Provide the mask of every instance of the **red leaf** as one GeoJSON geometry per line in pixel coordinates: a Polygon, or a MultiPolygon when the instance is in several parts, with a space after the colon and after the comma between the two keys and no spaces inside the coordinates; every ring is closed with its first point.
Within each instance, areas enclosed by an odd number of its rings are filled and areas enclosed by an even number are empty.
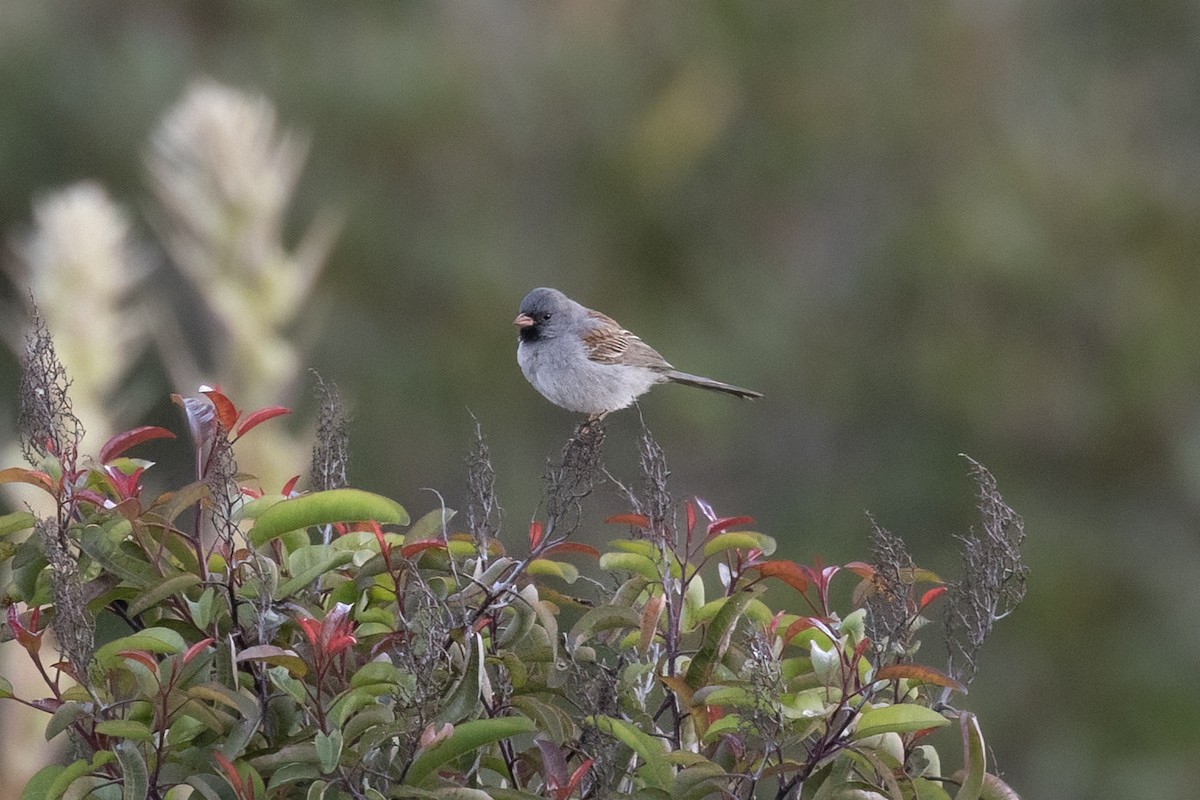
{"type": "Polygon", "coordinates": [[[918,608],[923,609],[928,605],[939,597],[947,592],[947,586],[939,586],[926,591],[922,596],[918,608]]]}
{"type": "Polygon", "coordinates": [[[404,558],[409,559],[427,550],[434,549],[446,549],[446,544],[443,540],[437,539],[427,539],[406,544],[402,546],[401,553],[404,558]]]}
{"type": "Polygon", "coordinates": [[[156,673],[158,665],[156,660],[146,651],[124,650],[118,652],[118,655],[137,661],[145,666],[151,671],[156,673]]]}
{"type": "Polygon", "coordinates": [[[325,648],[325,653],[331,656],[356,644],[357,640],[355,636],[350,634],[341,634],[333,636],[325,648]]]}
{"type": "Polygon", "coordinates": [[[239,411],[229,398],[217,389],[202,389],[201,393],[208,397],[216,409],[218,420],[222,428],[228,433],[233,431],[239,415],[239,411]]]}
{"type": "Polygon", "coordinates": [[[803,568],[795,562],[784,560],[773,560],[754,565],[753,569],[758,570],[763,576],[776,578],[791,586],[801,593],[807,592],[810,581],[803,568]]]}
{"type": "Polygon", "coordinates": [[[53,485],[48,475],[43,472],[17,467],[0,470],[0,484],[16,482],[26,483],[48,491],[53,491],[53,485]]]}
{"type": "Polygon", "coordinates": [[[782,638],[785,644],[789,642],[802,631],[812,627],[817,627],[812,619],[807,617],[801,617],[789,625],[782,638]]]}
{"type": "Polygon", "coordinates": [[[320,639],[321,627],[321,623],[313,618],[305,617],[300,617],[297,621],[301,627],[310,645],[316,648],[320,639]]]}
{"type": "Polygon", "coordinates": [[[856,561],[845,564],[844,568],[865,580],[870,580],[875,574],[875,568],[870,564],[860,561],[856,561]]]}
{"type": "Polygon", "coordinates": [[[189,647],[185,652],[182,659],[184,664],[189,663],[195,656],[201,652],[210,644],[214,642],[214,637],[207,637],[189,647]]]}
{"type": "Polygon", "coordinates": [[[238,797],[242,797],[245,789],[243,779],[234,764],[222,753],[218,750],[214,750],[211,755],[225,773],[227,778],[238,797]]]}
{"type": "Polygon", "coordinates": [[[915,664],[897,664],[883,667],[876,671],[873,679],[878,680],[906,679],[950,688],[962,694],[967,694],[967,687],[958,681],[933,668],[915,664]]]}
{"type": "Polygon", "coordinates": [[[610,516],[603,521],[607,524],[619,524],[628,525],[641,528],[645,530],[650,530],[650,523],[648,518],[644,515],[638,514],[627,513],[610,516]]]}
{"type": "Polygon", "coordinates": [[[258,425],[272,418],[291,413],[291,409],[280,406],[273,406],[263,408],[249,414],[237,429],[237,436],[242,436],[258,425]]]}
{"type": "Polygon", "coordinates": [[[600,555],[598,550],[592,546],[581,543],[568,541],[559,543],[549,547],[543,552],[543,556],[548,556],[554,553],[577,553],[587,555],[598,559],[600,555]]]}
{"type": "Polygon", "coordinates": [[[295,487],[300,477],[298,474],[284,484],[281,492],[284,497],[291,497],[295,487]]]}
{"type": "Polygon", "coordinates": [[[750,525],[754,522],[754,518],[747,516],[738,516],[719,519],[713,522],[708,526],[707,535],[711,537],[736,526],[750,525]]]}
{"type": "Polygon", "coordinates": [[[100,463],[107,464],[130,448],[145,441],[166,438],[175,438],[175,433],[157,426],[142,426],[116,435],[111,438],[102,446],[99,456],[100,463]]]}
{"type": "Polygon", "coordinates": [[[567,783],[557,795],[555,800],[567,800],[573,793],[594,762],[594,758],[588,758],[572,773],[567,783]]]}
{"type": "Polygon", "coordinates": [[[692,503],[685,503],[685,510],[687,526],[687,530],[689,533],[694,530],[696,519],[695,510],[692,503]]]}
{"type": "Polygon", "coordinates": [[[544,529],[543,525],[539,520],[534,520],[530,522],[529,533],[530,550],[536,549],[542,540],[544,529]]]}

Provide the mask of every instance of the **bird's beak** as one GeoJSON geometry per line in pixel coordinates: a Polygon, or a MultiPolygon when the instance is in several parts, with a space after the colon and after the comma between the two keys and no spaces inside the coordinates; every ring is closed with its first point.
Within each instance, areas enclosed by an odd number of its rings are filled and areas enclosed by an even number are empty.
{"type": "Polygon", "coordinates": [[[513,324],[522,329],[530,327],[535,324],[533,318],[527,314],[521,312],[515,319],[513,324]]]}

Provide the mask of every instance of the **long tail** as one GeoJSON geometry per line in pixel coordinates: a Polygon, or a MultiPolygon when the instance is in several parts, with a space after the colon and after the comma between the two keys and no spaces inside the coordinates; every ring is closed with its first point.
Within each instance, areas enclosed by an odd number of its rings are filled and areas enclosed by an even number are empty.
{"type": "Polygon", "coordinates": [[[762,398],[763,394],[730,384],[699,376],[673,370],[666,373],[667,378],[672,381],[683,384],[725,393],[739,397],[750,399],[762,398]]]}

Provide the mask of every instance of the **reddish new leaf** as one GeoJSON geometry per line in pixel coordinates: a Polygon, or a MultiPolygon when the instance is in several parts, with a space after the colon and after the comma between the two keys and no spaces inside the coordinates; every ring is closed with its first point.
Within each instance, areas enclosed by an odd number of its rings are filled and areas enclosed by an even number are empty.
{"type": "Polygon", "coordinates": [[[650,524],[649,519],[645,515],[629,513],[612,515],[603,521],[607,524],[617,524],[628,525],[641,528],[645,530],[650,530],[650,524]]]}
{"type": "Polygon", "coordinates": [[[786,560],[774,560],[755,564],[752,569],[758,570],[764,577],[776,578],[791,586],[801,593],[807,592],[810,582],[809,577],[803,567],[795,562],[786,560]]]}
{"type": "Polygon", "coordinates": [[[53,485],[48,475],[43,472],[17,467],[0,470],[0,484],[19,482],[28,484],[49,491],[53,491],[53,485]]]}
{"type": "Polygon", "coordinates": [[[300,477],[298,474],[284,484],[281,493],[284,497],[291,497],[295,487],[300,477]]]}
{"type": "Polygon", "coordinates": [[[883,667],[877,670],[874,677],[875,680],[888,680],[905,679],[950,688],[962,694],[967,694],[967,687],[958,681],[943,673],[931,667],[914,664],[896,664],[883,667]]]}
{"type": "Polygon", "coordinates": [[[404,558],[409,559],[427,550],[434,549],[446,549],[446,544],[443,540],[437,539],[427,539],[406,544],[402,546],[401,553],[404,558]]]}
{"type": "Polygon", "coordinates": [[[549,547],[543,552],[543,556],[550,556],[551,554],[572,553],[578,553],[599,559],[600,555],[599,551],[592,546],[577,542],[572,542],[568,541],[559,543],[549,547]]]}
{"type": "Polygon", "coordinates": [[[149,440],[168,438],[175,439],[175,433],[157,426],[142,426],[116,435],[111,438],[102,446],[99,456],[100,463],[107,464],[133,446],[149,440]]]}
{"type": "Polygon", "coordinates": [[[923,594],[919,603],[919,608],[923,609],[939,597],[947,592],[948,588],[945,586],[938,586],[927,591],[923,594]]]}
{"type": "Polygon", "coordinates": [[[556,794],[556,800],[568,800],[575,791],[575,790],[594,762],[594,758],[588,758],[582,763],[576,769],[569,778],[566,785],[559,790],[556,794]]]}
{"type": "Polygon", "coordinates": [[[239,415],[239,411],[229,398],[217,389],[205,388],[200,391],[212,402],[216,410],[218,420],[221,426],[227,433],[233,431],[239,415]]]}
{"type": "Polygon", "coordinates": [[[121,657],[134,660],[140,663],[152,672],[157,672],[157,662],[151,654],[145,651],[127,650],[123,650],[116,653],[121,657]]]}
{"type": "Polygon", "coordinates": [[[240,799],[244,794],[245,786],[242,778],[239,772],[233,763],[222,753],[218,750],[214,750],[211,755],[224,772],[236,794],[240,799]]]}
{"type": "Polygon", "coordinates": [[[536,549],[541,542],[543,536],[544,530],[543,524],[539,520],[534,520],[530,522],[529,533],[530,550],[536,549]]]}
{"type": "Polygon", "coordinates": [[[214,637],[208,637],[195,643],[188,648],[183,655],[182,660],[184,664],[188,663],[214,641],[214,637]]]}
{"type": "Polygon", "coordinates": [[[847,563],[843,568],[857,575],[864,580],[870,580],[875,574],[875,569],[873,565],[859,561],[847,563]]]}
{"type": "Polygon", "coordinates": [[[249,430],[270,419],[291,413],[291,409],[280,406],[273,406],[263,408],[253,412],[246,417],[238,427],[236,433],[238,437],[245,435],[249,430]]]}
{"type": "Polygon", "coordinates": [[[694,506],[690,503],[685,504],[685,508],[687,527],[689,535],[694,529],[696,518],[694,506]]]}

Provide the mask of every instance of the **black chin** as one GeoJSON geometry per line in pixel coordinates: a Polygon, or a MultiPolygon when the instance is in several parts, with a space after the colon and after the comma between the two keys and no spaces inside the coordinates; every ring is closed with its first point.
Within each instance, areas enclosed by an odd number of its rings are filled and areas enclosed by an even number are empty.
{"type": "Polygon", "coordinates": [[[541,327],[537,324],[519,328],[519,340],[526,343],[537,341],[542,338],[542,334],[541,327]]]}

